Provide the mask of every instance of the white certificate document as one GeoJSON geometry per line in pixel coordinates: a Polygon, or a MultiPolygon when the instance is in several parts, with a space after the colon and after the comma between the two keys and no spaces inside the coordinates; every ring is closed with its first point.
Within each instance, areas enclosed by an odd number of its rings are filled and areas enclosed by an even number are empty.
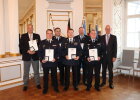
{"type": "Polygon", "coordinates": [[[38,51],[38,47],[37,42],[36,40],[31,40],[30,42],[29,40],[29,45],[30,51],[38,51]]]}
{"type": "Polygon", "coordinates": [[[45,60],[46,60],[51,62],[54,58],[54,49],[46,49],[45,52],[45,60]]]}
{"type": "Polygon", "coordinates": [[[97,49],[89,49],[89,56],[91,61],[98,60],[98,53],[97,49]]]}
{"type": "Polygon", "coordinates": [[[76,48],[68,48],[68,57],[69,59],[73,59],[74,55],[75,55],[76,58],[76,48]]]}

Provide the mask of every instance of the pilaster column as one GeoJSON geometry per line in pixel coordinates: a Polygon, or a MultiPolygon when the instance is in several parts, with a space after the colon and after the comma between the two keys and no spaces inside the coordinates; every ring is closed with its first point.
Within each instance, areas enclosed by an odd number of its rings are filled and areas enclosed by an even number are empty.
{"type": "Polygon", "coordinates": [[[18,0],[8,0],[8,14],[9,12],[8,16],[9,14],[8,19],[9,29],[9,33],[10,41],[9,39],[10,43],[10,50],[9,50],[11,55],[14,56],[16,56],[19,52],[19,27],[18,12],[18,0]]]}
{"type": "Polygon", "coordinates": [[[4,57],[5,52],[5,48],[4,35],[5,35],[4,32],[4,4],[3,0],[0,0],[0,58],[4,57]]]}
{"type": "Polygon", "coordinates": [[[102,34],[105,34],[105,27],[106,25],[110,25],[112,28],[113,30],[113,0],[103,0],[103,30],[102,34]]]}

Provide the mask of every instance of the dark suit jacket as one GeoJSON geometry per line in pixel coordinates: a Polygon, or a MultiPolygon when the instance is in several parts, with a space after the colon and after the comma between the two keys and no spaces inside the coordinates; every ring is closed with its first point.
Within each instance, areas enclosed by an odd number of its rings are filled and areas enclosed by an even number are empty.
{"type": "Polygon", "coordinates": [[[42,40],[39,47],[39,52],[38,52],[40,60],[41,61],[44,59],[45,55],[45,50],[48,49],[54,49],[54,57],[56,61],[54,62],[49,62],[49,61],[45,63],[41,64],[44,66],[49,67],[56,67],[57,66],[58,54],[58,44],[56,40],[52,40],[52,42],[50,43],[45,39],[46,40],[42,40]]]}
{"type": "Polygon", "coordinates": [[[72,60],[74,59],[70,60],[68,60],[64,57],[67,55],[68,55],[68,48],[76,48],[76,56],[82,57],[81,56],[81,49],[79,41],[77,39],[73,38],[73,43],[69,43],[69,39],[67,38],[66,38],[62,45],[63,50],[63,54],[64,60],[63,58],[63,63],[68,66],[74,66],[79,64],[79,60],[72,60]]]}
{"type": "Polygon", "coordinates": [[[106,43],[106,35],[104,35],[101,37],[101,41],[103,46],[103,59],[106,59],[107,58],[112,61],[112,58],[116,58],[117,56],[117,39],[115,35],[110,34],[110,36],[109,41],[107,46],[106,43]]]}
{"type": "MultiPolygon", "coordinates": [[[[28,43],[30,40],[28,34],[29,33],[26,33],[22,35],[20,41],[20,49],[22,53],[22,60],[26,61],[30,61],[32,58],[35,62],[35,60],[39,60],[38,53],[37,51],[35,54],[31,55],[26,52],[30,49],[29,47],[29,43],[28,43]]],[[[40,42],[40,38],[39,34],[37,34],[33,33],[33,40],[37,40],[37,43],[39,47],[40,42]]]]}
{"type": "Polygon", "coordinates": [[[62,62],[63,56],[62,57],[63,52],[62,48],[62,44],[65,40],[65,37],[60,36],[59,40],[57,40],[55,36],[53,36],[53,40],[57,41],[58,45],[59,43],[58,52],[58,61],[61,62],[62,62]]]}
{"type": "Polygon", "coordinates": [[[83,43],[84,43],[84,45],[83,50],[81,46],[80,46],[81,48],[81,58],[79,59],[84,59],[84,54],[83,56],[85,49],[85,45],[89,42],[87,41],[91,38],[89,36],[85,35],[84,36],[82,40],[80,39],[80,35],[78,35],[74,37],[77,41],[79,41],[80,44],[83,43]]]}

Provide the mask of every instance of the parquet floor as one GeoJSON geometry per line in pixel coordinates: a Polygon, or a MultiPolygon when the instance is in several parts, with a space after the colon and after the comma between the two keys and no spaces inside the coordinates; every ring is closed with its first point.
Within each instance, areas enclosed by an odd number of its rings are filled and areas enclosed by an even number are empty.
{"type": "MultiPolygon", "coordinates": [[[[30,80],[29,89],[25,92],[22,91],[22,87],[24,86],[20,86],[4,90],[0,91],[0,100],[140,100],[140,78],[138,78],[138,77],[133,80],[133,79],[131,76],[129,80],[129,77],[127,76],[122,75],[114,77],[114,84],[115,88],[113,90],[108,87],[108,83],[105,87],[102,88],[100,92],[98,92],[92,87],[91,91],[89,92],[85,91],[85,87],[86,88],[83,84],[79,85],[79,91],[74,91],[72,85],[71,85],[69,90],[67,92],[63,91],[63,87],[61,86],[59,86],[60,93],[56,93],[54,92],[52,87],[51,84],[50,84],[48,93],[45,95],[42,94],[42,89],[40,90],[36,89],[34,82],[34,80],[30,80]]],[[[94,85],[94,82],[93,83],[94,85]]]]}

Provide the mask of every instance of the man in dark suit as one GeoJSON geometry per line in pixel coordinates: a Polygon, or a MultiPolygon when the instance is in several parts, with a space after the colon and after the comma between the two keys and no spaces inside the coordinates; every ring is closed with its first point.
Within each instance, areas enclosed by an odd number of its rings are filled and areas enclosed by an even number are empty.
{"type": "Polygon", "coordinates": [[[102,65],[103,65],[102,69],[103,67],[102,74],[102,82],[101,87],[103,87],[106,83],[106,71],[108,68],[109,74],[109,86],[112,90],[114,88],[113,83],[113,62],[117,61],[116,60],[117,54],[117,40],[116,36],[115,36],[111,34],[111,29],[109,25],[107,25],[105,29],[106,33],[107,34],[103,35],[101,40],[103,47],[103,57],[102,62],[103,60],[102,65]]]}
{"type": "Polygon", "coordinates": [[[64,40],[66,41],[62,44],[63,48],[63,55],[65,58],[63,62],[64,63],[66,67],[65,68],[65,84],[64,91],[67,91],[69,89],[70,79],[70,70],[72,67],[73,84],[74,90],[78,91],[76,90],[78,90],[77,73],[77,67],[79,63],[79,59],[81,54],[80,50],[81,51],[80,45],[78,40],[74,38],[74,31],[73,29],[69,29],[67,34],[68,38],[64,40]],[[75,50],[75,54],[73,55],[69,55],[69,53],[67,53],[71,50],[69,49],[73,50],[71,49],[75,50]]]}
{"type": "Polygon", "coordinates": [[[20,41],[20,49],[22,53],[22,59],[24,62],[24,75],[23,79],[24,83],[23,91],[26,91],[28,88],[29,74],[31,63],[34,71],[34,74],[36,85],[38,89],[41,89],[40,83],[39,68],[39,62],[38,51],[34,51],[30,50],[29,43],[29,41],[36,40],[37,42],[38,47],[40,43],[40,36],[37,34],[33,33],[33,25],[29,24],[27,27],[27,31],[28,31],[27,33],[22,35],[20,41]]]}
{"type": "Polygon", "coordinates": [[[97,39],[97,35],[95,30],[92,30],[90,33],[90,37],[87,44],[86,43],[86,48],[84,53],[85,53],[86,62],[87,66],[86,65],[87,69],[87,89],[85,90],[89,91],[92,86],[93,72],[93,68],[95,72],[95,82],[94,86],[97,91],[100,91],[100,62],[101,64],[100,60],[102,56],[102,46],[100,41],[98,37],[97,39]],[[93,50],[91,49],[95,49],[97,50],[98,58],[99,59],[95,59],[97,60],[91,58],[89,52],[89,50],[93,50]]]}
{"type": "Polygon", "coordinates": [[[79,29],[79,35],[75,36],[75,39],[79,41],[81,46],[81,50],[82,54],[81,52],[81,58],[79,60],[79,65],[77,69],[78,79],[78,85],[80,83],[81,75],[81,67],[83,70],[83,76],[82,80],[85,85],[87,80],[86,79],[86,72],[87,68],[86,70],[85,58],[83,54],[84,54],[85,47],[85,43],[86,45],[89,38],[89,36],[85,35],[84,34],[84,29],[85,28],[81,27],[79,29]]]}
{"type": "Polygon", "coordinates": [[[54,39],[57,41],[59,45],[59,49],[57,50],[59,50],[58,55],[58,66],[60,73],[60,83],[63,87],[64,83],[64,64],[62,62],[63,57],[62,54],[63,53],[62,48],[62,43],[63,43],[65,38],[61,36],[61,29],[59,28],[55,28],[54,30],[55,36],[53,36],[53,40],[54,39]]]}
{"type": "Polygon", "coordinates": [[[56,92],[59,92],[58,88],[57,73],[57,67],[58,51],[58,45],[57,41],[52,39],[53,33],[54,32],[50,29],[49,28],[46,32],[46,39],[42,41],[41,41],[39,49],[39,57],[42,64],[43,70],[43,75],[44,73],[43,79],[44,83],[43,84],[43,94],[46,94],[48,91],[48,82],[49,74],[49,70],[51,70],[51,74],[52,84],[54,88],[55,93],[56,92]],[[53,50],[52,60],[50,60],[52,61],[48,60],[52,58],[48,57],[47,58],[46,60],[46,50],[53,50]]]}

